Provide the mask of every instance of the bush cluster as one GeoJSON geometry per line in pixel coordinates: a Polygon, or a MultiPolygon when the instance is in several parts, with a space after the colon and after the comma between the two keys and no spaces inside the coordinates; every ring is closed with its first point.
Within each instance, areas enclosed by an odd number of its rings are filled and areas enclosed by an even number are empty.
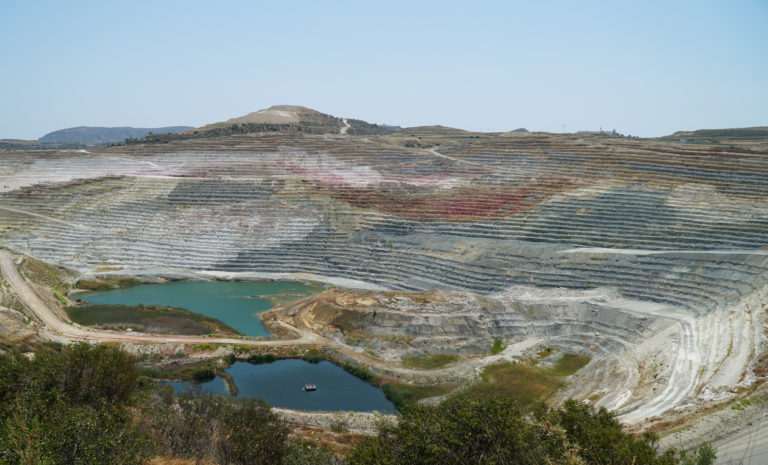
{"type": "Polygon", "coordinates": [[[670,450],[660,455],[656,449],[656,436],[649,433],[638,437],[623,432],[621,426],[612,414],[603,409],[595,411],[592,407],[576,401],[567,401],[561,409],[540,408],[532,414],[526,414],[512,401],[503,398],[487,399],[472,399],[465,397],[454,397],[436,407],[417,406],[406,409],[397,424],[382,424],[378,436],[364,439],[347,458],[347,464],[353,465],[439,464],[444,465],[474,464],[555,465],[579,464],[602,465],[711,465],[716,457],[712,449],[706,444],[693,454],[685,455],[670,450]]]}
{"type": "MultiPolygon", "coordinates": [[[[612,413],[569,400],[559,410],[541,406],[526,414],[514,401],[504,398],[453,397],[436,407],[412,406],[404,409],[397,424],[380,424],[378,436],[364,438],[346,457],[337,457],[331,451],[289,438],[289,429],[263,400],[237,399],[201,393],[200,389],[174,397],[172,388],[139,378],[131,356],[111,345],[92,346],[80,343],[56,351],[41,352],[32,360],[12,354],[0,354],[0,464],[141,464],[153,457],[177,458],[212,464],[302,465],[489,464],[700,465],[712,465],[716,455],[706,443],[691,455],[669,451],[659,455],[654,434],[638,436],[624,433],[612,413]]],[[[345,370],[369,382],[377,377],[365,369],[346,364],[345,370]]]]}
{"type": "Polygon", "coordinates": [[[256,364],[271,363],[277,360],[276,354],[270,353],[266,353],[262,354],[259,353],[250,355],[247,359],[247,363],[256,364]]]}
{"type": "Polygon", "coordinates": [[[365,381],[373,384],[377,384],[378,377],[364,367],[360,367],[347,363],[346,363],[341,367],[349,373],[365,381]]]}
{"type": "MultiPolygon", "coordinates": [[[[40,464],[48,465],[69,464],[145,464],[150,457],[171,457],[191,459],[199,463],[283,465],[333,464],[339,462],[330,451],[289,439],[287,427],[263,400],[244,400],[201,394],[200,389],[175,397],[171,387],[140,379],[131,356],[114,346],[79,344],[69,345],[60,352],[38,353],[33,360],[11,354],[0,355],[0,465],[40,464]]],[[[194,377],[206,377],[214,373],[210,370],[199,370],[194,377]]]]}

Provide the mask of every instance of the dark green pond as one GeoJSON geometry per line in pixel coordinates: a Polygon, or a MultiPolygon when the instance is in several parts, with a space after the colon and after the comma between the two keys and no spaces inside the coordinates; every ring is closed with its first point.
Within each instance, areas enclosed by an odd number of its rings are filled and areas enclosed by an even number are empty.
{"type": "Polygon", "coordinates": [[[270,300],[253,296],[274,296],[279,299],[290,300],[311,294],[318,291],[321,287],[299,283],[283,282],[244,282],[216,281],[210,282],[181,281],[162,284],[144,284],[127,288],[84,293],[77,296],[91,304],[152,305],[160,305],[184,308],[188,310],[218,319],[244,335],[257,337],[271,335],[264,327],[256,314],[272,308],[273,304],[270,300]]]}
{"type": "MultiPolygon", "coordinates": [[[[238,389],[238,397],[253,398],[262,398],[269,402],[272,406],[307,411],[378,411],[384,413],[395,413],[395,408],[380,389],[348,373],[341,368],[327,361],[322,361],[315,364],[299,359],[287,359],[265,364],[254,365],[246,362],[237,362],[225,370],[233,379],[238,389]],[[303,391],[304,384],[313,384],[317,386],[317,391],[303,391]]],[[[222,378],[216,376],[214,380],[200,384],[203,391],[219,394],[230,395],[227,384],[222,378]]],[[[192,386],[192,382],[172,382],[175,392],[178,393],[192,386]]]]}

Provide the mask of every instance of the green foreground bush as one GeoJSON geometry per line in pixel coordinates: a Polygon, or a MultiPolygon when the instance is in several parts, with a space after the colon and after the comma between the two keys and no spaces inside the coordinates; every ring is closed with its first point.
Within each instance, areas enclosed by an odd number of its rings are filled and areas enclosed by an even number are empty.
{"type": "MultiPolygon", "coordinates": [[[[436,407],[415,406],[405,409],[397,424],[381,424],[377,437],[367,437],[344,459],[325,449],[289,438],[289,430],[264,401],[235,399],[192,392],[174,397],[172,389],[138,377],[132,357],[113,346],[78,344],[64,347],[61,352],[40,352],[34,360],[10,354],[0,355],[0,465],[43,464],[141,464],[156,456],[182,458],[213,464],[301,465],[428,464],[480,464],[711,465],[716,457],[713,449],[705,444],[693,454],[656,453],[656,437],[650,433],[639,437],[624,433],[611,413],[569,400],[561,409],[538,408],[525,414],[512,399],[454,397],[436,407]]],[[[366,369],[353,368],[364,379],[373,376],[366,369]]]]}
{"type": "MultiPolygon", "coordinates": [[[[114,346],[102,345],[92,346],[82,343],[68,346],[61,352],[39,353],[34,360],[8,354],[0,355],[0,465],[117,464],[143,464],[152,456],[180,457],[208,463],[229,464],[336,463],[319,459],[334,455],[310,445],[296,444],[288,438],[288,429],[262,400],[243,400],[203,394],[198,391],[173,397],[171,386],[161,386],[147,380],[140,380],[132,357],[114,346]]],[[[201,369],[200,377],[211,375],[201,369]]]]}
{"type": "Polygon", "coordinates": [[[707,446],[681,461],[681,455],[672,450],[659,455],[656,450],[656,436],[649,433],[639,437],[624,433],[612,414],[603,409],[596,411],[590,406],[574,401],[567,401],[562,409],[539,409],[531,415],[524,413],[514,402],[504,398],[478,399],[457,396],[435,407],[413,407],[406,410],[396,425],[381,425],[378,436],[365,439],[347,458],[349,465],[435,464],[446,465],[472,464],[559,465],[585,464],[594,465],[673,465],[682,464],[711,465],[715,457],[712,449],[707,446]]]}

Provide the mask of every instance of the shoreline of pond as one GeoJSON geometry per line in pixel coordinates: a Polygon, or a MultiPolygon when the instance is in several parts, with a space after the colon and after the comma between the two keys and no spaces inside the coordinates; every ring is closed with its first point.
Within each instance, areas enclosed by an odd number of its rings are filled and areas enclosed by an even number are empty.
{"type": "Polygon", "coordinates": [[[304,412],[337,412],[342,411],[371,412],[376,411],[387,414],[396,414],[398,409],[372,375],[368,377],[359,375],[366,370],[361,369],[356,373],[331,361],[323,359],[313,362],[300,358],[290,358],[270,359],[256,363],[238,360],[226,367],[208,371],[212,376],[204,380],[159,381],[164,384],[173,386],[174,394],[178,395],[192,388],[215,394],[253,398],[262,398],[277,408],[284,408],[304,412]],[[315,384],[317,391],[309,391],[303,388],[308,384],[315,384]]]}
{"type": "MultiPolygon", "coordinates": [[[[164,306],[177,308],[218,320],[244,336],[260,338],[265,337],[272,338],[276,335],[269,331],[259,315],[280,304],[314,295],[326,289],[322,286],[292,281],[235,281],[213,280],[177,280],[159,283],[145,282],[127,287],[115,287],[103,290],[91,291],[76,294],[76,300],[91,306],[106,305],[118,305],[139,308],[147,306],[164,306]]],[[[130,313],[126,313],[120,322],[107,321],[127,327],[136,322],[130,320],[130,313]]],[[[105,314],[104,318],[109,319],[110,315],[105,314]]],[[[144,332],[152,332],[150,327],[144,332]]]]}

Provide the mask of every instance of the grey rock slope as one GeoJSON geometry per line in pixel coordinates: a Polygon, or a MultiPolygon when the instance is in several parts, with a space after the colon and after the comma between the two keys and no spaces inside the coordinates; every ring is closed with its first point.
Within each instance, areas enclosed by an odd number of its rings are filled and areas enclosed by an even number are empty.
{"type": "Polygon", "coordinates": [[[726,399],[765,376],[768,297],[768,153],[756,149],[724,151],[717,147],[629,139],[530,133],[491,135],[424,128],[384,139],[336,134],[267,133],[89,150],[85,152],[15,152],[0,158],[0,244],[32,256],[85,271],[114,270],[197,270],[237,276],[262,273],[305,273],[362,281],[389,289],[458,291],[469,296],[445,310],[404,306],[392,315],[392,327],[408,325],[416,339],[423,320],[459,344],[461,337],[503,337],[511,345],[536,342],[591,355],[593,360],[568,393],[620,412],[624,421],[634,424],[700,402],[726,399]],[[402,146],[418,138],[431,144],[428,150],[402,146]],[[476,307],[477,318],[460,315],[455,309],[476,307]],[[490,299],[486,307],[474,301],[472,295],[490,299]]]}

